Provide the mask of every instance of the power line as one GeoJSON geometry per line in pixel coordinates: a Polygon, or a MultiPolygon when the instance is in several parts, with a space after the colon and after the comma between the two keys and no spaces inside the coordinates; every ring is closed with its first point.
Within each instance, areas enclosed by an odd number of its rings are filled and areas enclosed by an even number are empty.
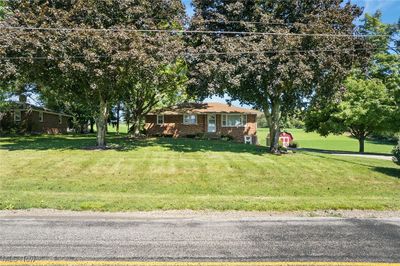
{"type": "MultiPolygon", "coordinates": [[[[197,53],[186,52],[182,55],[186,56],[209,55],[232,55],[253,54],[265,54],[282,53],[280,54],[287,53],[297,53],[320,52],[341,52],[364,51],[370,51],[375,49],[361,48],[355,48],[353,49],[321,49],[299,50],[274,50],[256,51],[234,52],[195,52],[197,53]]],[[[38,57],[0,57],[0,60],[47,60],[68,59],[93,59],[108,58],[112,58],[112,56],[103,55],[99,56],[83,56],[59,57],[44,57],[46,56],[38,57]]]]}
{"type": "Polygon", "coordinates": [[[269,32],[258,32],[236,31],[223,31],[201,30],[178,30],[156,29],[125,29],[117,28],[119,29],[104,28],[100,29],[90,28],[64,28],[42,27],[25,27],[21,26],[17,27],[13,27],[3,26],[0,30],[21,30],[34,31],[34,30],[41,31],[51,31],[74,32],[83,32],[87,31],[96,32],[130,32],[153,33],[160,33],[183,34],[216,34],[239,35],[250,35],[273,36],[303,36],[326,37],[388,37],[391,35],[386,35],[378,34],[374,35],[364,34],[339,34],[317,33],[291,33],[269,32]]]}

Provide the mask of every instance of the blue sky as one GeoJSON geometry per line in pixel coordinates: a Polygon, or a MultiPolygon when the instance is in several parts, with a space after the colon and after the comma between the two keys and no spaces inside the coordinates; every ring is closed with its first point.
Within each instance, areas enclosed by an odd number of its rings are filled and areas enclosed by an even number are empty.
{"type": "MultiPolygon", "coordinates": [[[[377,10],[381,10],[383,14],[383,21],[386,23],[394,23],[398,21],[400,14],[400,0],[352,0],[351,2],[365,8],[364,9],[364,13],[373,13],[377,11],[377,10]]],[[[193,9],[191,5],[192,0],[183,0],[184,5],[185,4],[188,15],[193,15],[193,9]]]]}
{"type": "MultiPolygon", "coordinates": [[[[352,0],[351,2],[360,6],[364,8],[364,13],[370,13],[370,14],[374,13],[379,9],[382,13],[382,18],[383,22],[388,23],[395,23],[399,20],[400,14],[400,0],[352,0]]],[[[191,5],[192,0],[183,0],[184,5],[185,3],[187,13],[190,17],[193,13],[193,8],[191,5]]],[[[217,97],[213,97],[205,100],[207,102],[225,102],[227,97],[223,98],[217,97]]],[[[233,102],[234,105],[239,105],[239,102],[233,102]]]]}

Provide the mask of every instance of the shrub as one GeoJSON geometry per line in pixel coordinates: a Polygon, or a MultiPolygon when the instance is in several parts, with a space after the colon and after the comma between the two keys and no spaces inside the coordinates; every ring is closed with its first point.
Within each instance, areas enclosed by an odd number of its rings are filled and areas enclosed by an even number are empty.
{"type": "Polygon", "coordinates": [[[291,141],[289,145],[290,148],[299,148],[300,146],[298,142],[296,141],[291,141]]]}
{"type": "Polygon", "coordinates": [[[399,140],[399,144],[393,148],[392,152],[393,156],[393,160],[396,164],[400,165],[400,142],[399,140]]]}
{"type": "Polygon", "coordinates": [[[234,139],[234,137],[230,135],[221,135],[221,140],[228,141],[233,141],[234,139]]]}
{"type": "Polygon", "coordinates": [[[282,145],[280,144],[279,143],[278,149],[281,153],[286,154],[288,151],[288,149],[282,145]]]}
{"type": "Polygon", "coordinates": [[[206,139],[206,134],[204,133],[197,133],[196,135],[196,139],[206,139]]]}

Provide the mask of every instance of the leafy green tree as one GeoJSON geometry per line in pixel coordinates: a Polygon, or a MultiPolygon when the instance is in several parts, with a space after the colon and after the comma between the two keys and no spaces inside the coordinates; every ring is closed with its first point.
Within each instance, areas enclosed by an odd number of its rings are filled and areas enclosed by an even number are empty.
{"type": "Polygon", "coordinates": [[[349,4],[341,5],[342,1],[332,0],[318,0],[304,1],[290,0],[284,1],[194,0],[195,12],[190,25],[192,30],[214,31],[210,34],[199,33],[188,39],[191,54],[188,58],[190,78],[189,91],[201,99],[211,94],[228,94],[234,99],[263,110],[267,119],[273,139],[271,143],[271,152],[278,152],[278,138],[284,115],[289,115],[312,98],[328,98],[333,96],[354,62],[368,56],[364,40],[353,35],[355,31],[354,19],[361,15],[362,11],[359,7],[349,4]],[[226,31],[237,33],[227,34],[226,31]]]}
{"type": "Polygon", "coordinates": [[[149,80],[157,77],[159,69],[174,62],[182,49],[181,36],[164,32],[142,32],[149,29],[175,29],[181,25],[185,15],[182,3],[178,0],[127,1],[107,0],[70,0],[66,1],[8,1],[11,14],[0,26],[13,27],[31,27],[40,29],[29,30],[2,29],[2,38],[0,42],[0,57],[13,58],[1,60],[0,74],[5,82],[27,75],[31,81],[54,90],[61,96],[68,95],[90,105],[96,110],[95,117],[97,128],[97,144],[100,148],[105,147],[106,128],[109,111],[125,92],[125,88],[118,85],[133,76],[139,77],[143,80],[149,80]]]}
{"type": "Polygon", "coordinates": [[[386,118],[387,114],[392,112],[394,108],[393,99],[389,97],[386,86],[378,79],[366,80],[362,79],[348,78],[344,84],[344,90],[337,94],[337,100],[330,103],[321,108],[317,105],[310,108],[306,117],[306,127],[307,131],[316,131],[326,137],[329,133],[340,134],[348,132],[359,141],[359,152],[365,152],[365,139],[373,133],[385,131],[389,125],[386,118]]]}
{"type": "Polygon", "coordinates": [[[61,92],[47,87],[38,89],[36,93],[37,97],[41,104],[47,108],[60,112],[63,112],[73,116],[72,124],[75,132],[83,133],[87,130],[88,123],[95,116],[96,110],[90,103],[84,101],[85,99],[80,98],[76,98],[74,94],[70,93],[64,94],[61,95],[61,92]]]}
{"type": "Polygon", "coordinates": [[[393,132],[400,132],[400,48],[400,21],[395,25],[383,23],[381,19],[382,15],[379,11],[372,15],[366,14],[363,20],[363,24],[360,29],[360,33],[370,35],[369,42],[374,46],[374,53],[366,69],[356,70],[356,72],[360,78],[369,79],[379,79],[386,85],[389,96],[394,99],[393,103],[394,105],[393,112],[386,114],[385,117],[389,120],[388,129],[393,132]]]}
{"type": "Polygon", "coordinates": [[[5,15],[6,11],[6,3],[2,1],[0,1],[0,19],[3,19],[5,15]]]}
{"type": "Polygon", "coordinates": [[[135,135],[139,135],[142,125],[143,120],[146,114],[156,107],[170,106],[186,99],[185,84],[187,81],[187,70],[185,62],[181,59],[178,59],[174,64],[166,65],[159,69],[157,76],[157,78],[143,79],[143,75],[128,75],[129,78],[123,81],[122,87],[126,88],[126,92],[123,96],[122,100],[125,104],[126,108],[129,108],[129,120],[133,123],[129,131],[135,135]]]}
{"type": "Polygon", "coordinates": [[[395,133],[400,131],[400,67],[399,50],[395,41],[399,33],[399,24],[395,25],[386,24],[381,21],[381,13],[378,12],[373,15],[366,14],[365,18],[363,19],[364,23],[360,28],[361,33],[370,36],[367,40],[374,49],[371,58],[363,68],[357,68],[353,69],[353,77],[346,82],[347,94],[337,94],[337,102],[327,101],[317,103],[313,102],[307,114],[306,127],[308,131],[316,131],[323,135],[331,133],[340,133],[348,131],[360,141],[360,152],[364,152],[364,141],[366,137],[372,134],[380,135],[389,132],[395,133]]]}

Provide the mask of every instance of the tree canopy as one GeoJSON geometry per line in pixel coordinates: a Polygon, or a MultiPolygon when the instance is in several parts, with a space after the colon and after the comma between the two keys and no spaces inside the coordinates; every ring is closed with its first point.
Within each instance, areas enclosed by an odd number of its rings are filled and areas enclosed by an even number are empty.
{"type": "Polygon", "coordinates": [[[389,121],[388,129],[392,131],[399,132],[400,130],[400,50],[400,21],[396,24],[387,24],[382,22],[382,15],[379,11],[372,15],[366,14],[361,27],[361,33],[370,35],[369,42],[374,46],[374,53],[366,68],[356,70],[358,77],[366,79],[380,79],[386,87],[389,97],[394,99],[393,103],[394,105],[393,112],[389,113],[385,116],[389,121]]]}
{"type": "Polygon", "coordinates": [[[289,114],[312,98],[328,98],[333,96],[355,61],[368,57],[369,53],[364,39],[354,35],[356,31],[353,22],[363,12],[359,7],[349,4],[342,5],[341,1],[329,0],[295,1],[297,0],[263,2],[251,0],[245,1],[211,0],[194,0],[195,12],[190,25],[192,30],[213,31],[212,34],[196,34],[188,40],[193,55],[188,60],[190,67],[189,73],[190,77],[189,89],[191,93],[203,98],[211,94],[229,94],[233,100],[237,100],[263,110],[269,122],[272,139],[271,150],[275,152],[278,148],[279,133],[283,115],[289,114]]]}
{"type": "Polygon", "coordinates": [[[373,133],[385,131],[390,125],[386,116],[392,112],[394,108],[393,100],[389,95],[386,87],[380,79],[372,79],[366,80],[362,79],[348,78],[344,84],[343,91],[337,93],[336,100],[327,105],[322,108],[318,106],[313,106],[308,112],[306,119],[306,126],[308,131],[316,131],[326,137],[329,133],[340,134],[346,132],[350,132],[352,136],[359,140],[359,151],[364,153],[364,143],[366,138],[373,133]]]}
{"type": "Polygon", "coordinates": [[[179,0],[127,1],[105,0],[73,0],[68,1],[8,1],[10,13],[0,25],[9,29],[2,29],[3,37],[0,41],[0,57],[3,57],[0,72],[3,77],[3,83],[18,79],[22,74],[40,86],[51,88],[61,97],[68,95],[96,108],[96,122],[98,130],[97,144],[101,147],[105,146],[106,121],[112,103],[118,100],[124,92],[124,88],[118,87],[122,82],[134,76],[140,77],[142,82],[158,77],[161,69],[176,61],[183,47],[180,35],[161,32],[144,32],[139,30],[154,29],[172,29],[181,28],[185,17],[183,5],[179,0]]]}
{"type": "Polygon", "coordinates": [[[356,137],[360,143],[360,152],[364,152],[364,139],[374,133],[379,134],[389,132],[400,132],[400,65],[399,50],[395,42],[399,32],[399,25],[392,25],[381,22],[381,13],[378,12],[373,15],[366,14],[363,20],[364,24],[360,28],[360,33],[371,36],[367,40],[373,48],[373,54],[367,64],[362,67],[354,68],[352,72],[352,76],[344,84],[344,92],[336,94],[336,101],[326,101],[323,103],[313,102],[306,115],[306,127],[308,131],[316,131],[325,136],[331,133],[337,134],[345,132],[350,132],[352,136],[356,137]]]}

